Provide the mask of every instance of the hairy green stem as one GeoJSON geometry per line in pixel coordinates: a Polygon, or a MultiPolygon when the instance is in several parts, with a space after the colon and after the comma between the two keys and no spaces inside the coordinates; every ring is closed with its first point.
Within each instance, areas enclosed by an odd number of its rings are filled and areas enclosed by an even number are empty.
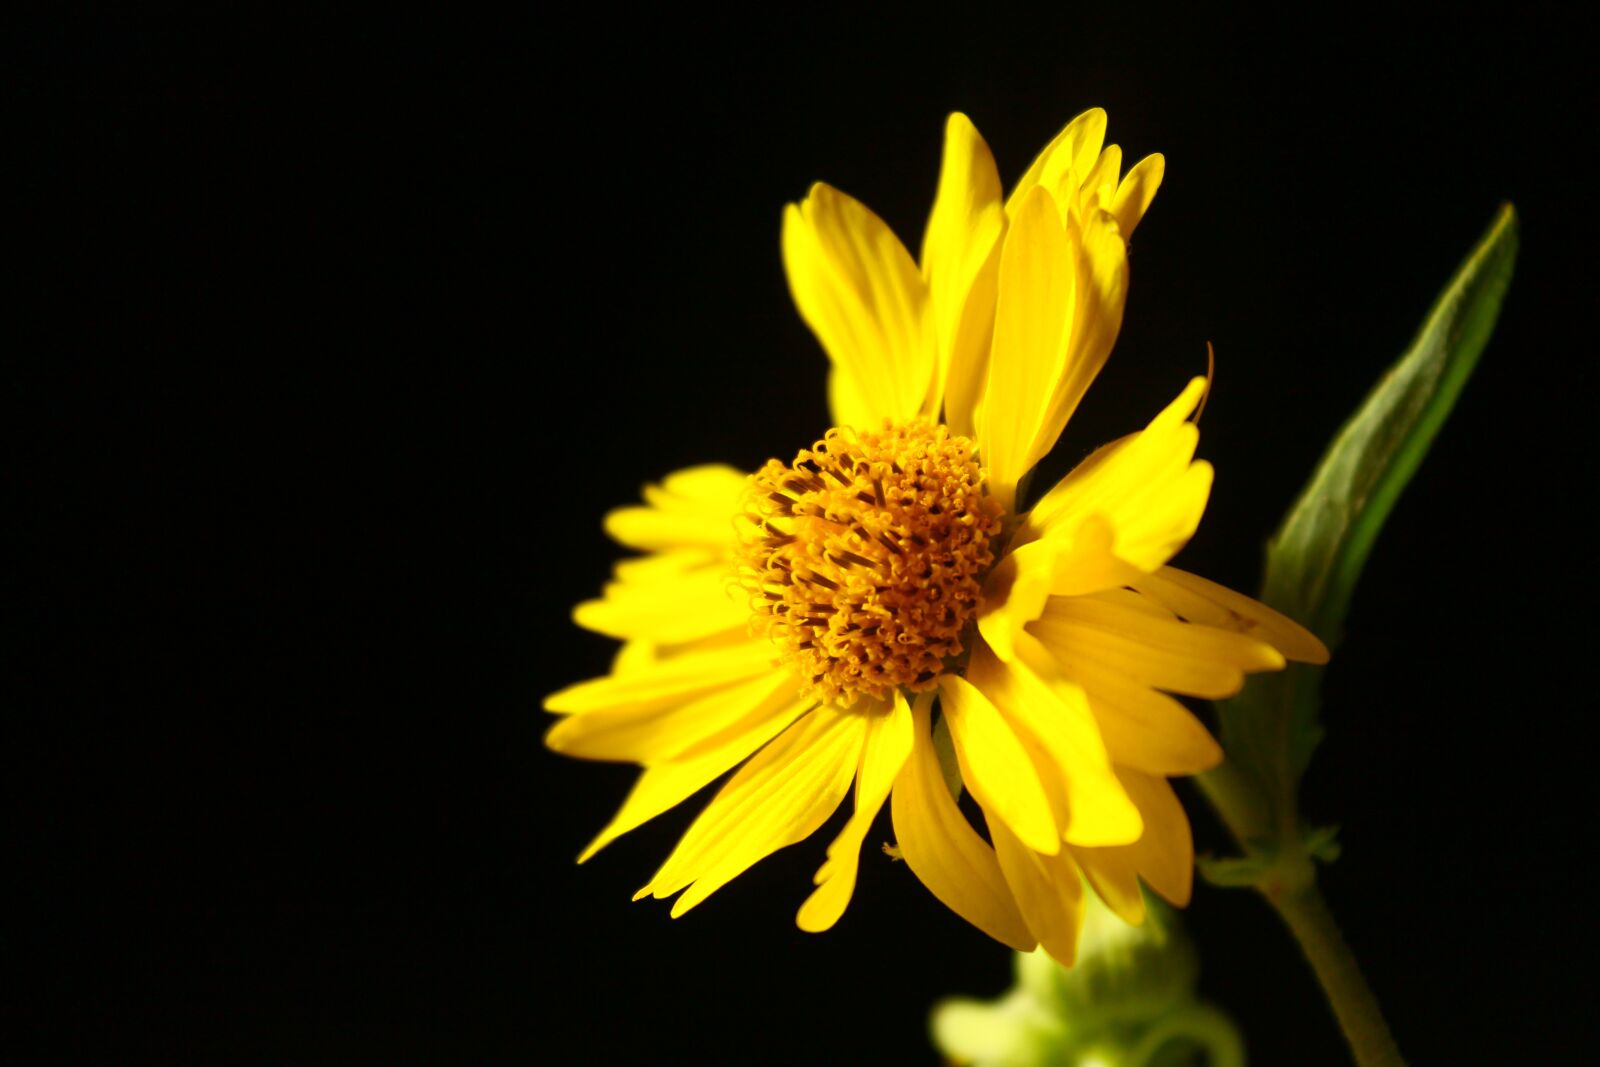
{"type": "Polygon", "coordinates": [[[1199,786],[1247,857],[1259,857],[1262,861],[1248,881],[1282,917],[1302,949],[1330,1003],[1359,1067],[1404,1067],[1404,1063],[1373,994],[1316,885],[1314,864],[1295,821],[1274,820],[1267,812],[1259,786],[1233,764],[1227,762],[1197,777],[1199,786]]]}
{"type": "Polygon", "coordinates": [[[1320,892],[1313,883],[1278,898],[1265,894],[1298,941],[1328,998],[1359,1067],[1406,1067],[1376,1000],[1320,892]]]}

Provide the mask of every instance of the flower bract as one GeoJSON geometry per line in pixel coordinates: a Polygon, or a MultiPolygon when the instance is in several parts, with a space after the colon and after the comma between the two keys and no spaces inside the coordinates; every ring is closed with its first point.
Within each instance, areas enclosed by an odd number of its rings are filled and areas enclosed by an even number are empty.
{"type": "Polygon", "coordinates": [[[1129,923],[1144,917],[1139,882],[1179,906],[1189,898],[1194,857],[1188,820],[1167,779],[1215,766],[1222,750],[1175,695],[1217,699],[1237,693],[1246,674],[1326,658],[1325,648],[1302,627],[1246,597],[1169,565],[1199,523],[1213,481],[1193,419],[1209,383],[1196,377],[1141,429],[1103,447],[1029,504],[1022,488],[1031,469],[1049,452],[1111,351],[1129,287],[1127,244],[1159,188],[1165,163],[1155,154],[1123,172],[1120,148],[1104,144],[1106,114],[1093,109],[1069,123],[1005,197],[988,147],[964,115],[949,117],[939,185],[918,261],[865,205],[822,183],[783,214],[782,255],[794,301],[828,356],[832,429],[753,473],[713,464],[675,472],[605,519],[611,537],[644,555],[622,561],[600,597],[576,607],[578,625],[623,641],[611,673],[550,695],[549,747],[575,757],[641,764],[634,790],[580,859],[729,774],[639,897],[676,898],[671,914],[680,916],[768,854],[813,835],[850,795],[853,812],[830,844],[797,921],[807,931],[831,928],[850,901],[863,848],[882,807],[890,808],[897,855],[942,902],[989,935],[1023,952],[1040,945],[1063,964],[1073,961],[1087,887],[1129,923]],[[958,803],[963,790],[977,805],[974,819],[958,803]]]}

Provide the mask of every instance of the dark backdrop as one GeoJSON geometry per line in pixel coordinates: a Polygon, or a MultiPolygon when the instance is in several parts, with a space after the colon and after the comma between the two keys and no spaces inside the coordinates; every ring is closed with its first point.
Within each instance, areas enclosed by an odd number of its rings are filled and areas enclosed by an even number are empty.
{"type": "MultiPolygon", "coordinates": [[[[1217,346],[1219,369],[1201,447],[1219,474],[1206,522],[1180,562],[1241,589],[1255,588],[1260,545],[1337,425],[1406,342],[1438,288],[1505,198],[1523,213],[1523,254],[1499,330],[1460,406],[1378,545],[1328,680],[1328,736],[1307,784],[1311,817],[1342,824],[1346,857],[1324,873],[1326,891],[1414,1063],[1574,1061],[1587,1043],[1589,798],[1579,637],[1590,636],[1590,357],[1593,221],[1574,158],[1595,129],[1572,27],[1531,19],[1487,30],[1342,17],[1315,30],[1061,11],[1053,16],[831,23],[815,11],[763,26],[694,17],[460,28],[400,20],[355,34],[324,25],[56,27],[12,38],[10,309],[8,663],[9,985],[1,1011],[14,1062],[731,1062],[934,1063],[924,1036],[927,1007],[944,993],[994,994],[1008,983],[1009,955],[946,912],[901,868],[868,858],[850,912],[824,937],[793,928],[828,832],[761,864],[682,921],[628,897],[664,856],[699,802],[625,838],[581,870],[571,860],[624,796],[632,771],[559,759],[541,749],[543,693],[605,670],[611,647],[568,623],[620,553],[599,534],[600,515],[672,468],[717,459],[751,467],[824,429],[823,357],[790,305],[777,252],[780,207],[823,178],[873,205],[915,249],[934,187],[944,114],[965,109],[988,139],[1009,182],[1067,118],[1100,104],[1130,159],[1164,151],[1168,179],[1134,243],[1132,296],[1118,348],[1053,460],[1056,469],[1147,419],[1217,346]]],[[[1336,1030],[1289,938],[1258,900],[1202,886],[1186,917],[1203,953],[1202,991],[1241,1021],[1259,1064],[1342,1064],[1336,1030]]],[[[1220,831],[1188,793],[1201,848],[1223,848],[1220,831]]]]}

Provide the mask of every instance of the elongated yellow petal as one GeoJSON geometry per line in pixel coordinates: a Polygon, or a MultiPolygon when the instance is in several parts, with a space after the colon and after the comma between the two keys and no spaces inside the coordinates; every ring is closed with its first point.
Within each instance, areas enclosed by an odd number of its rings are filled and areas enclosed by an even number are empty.
{"type": "Polygon", "coordinates": [[[746,638],[733,645],[694,651],[645,665],[621,675],[613,675],[576,684],[548,696],[543,703],[546,710],[564,714],[607,709],[645,712],[671,706],[743,680],[773,671],[777,656],[771,643],[763,638],[746,638]]]}
{"type": "Polygon", "coordinates": [[[815,706],[815,699],[807,696],[795,700],[775,713],[751,719],[739,729],[719,734],[720,742],[688,758],[647,767],[640,776],[621,809],[580,855],[578,862],[583,863],[616,838],[682,802],[744,759],[788,726],[800,715],[815,706]]]}
{"type": "Polygon", "coordinates": [[[827,395],[834,425],[857,427],[876,427],[881,423],[882,417],[857,386],[855,380],[837,365],[829,368],[827,380],[827,395]]]}
{"type": "Polygon", "coordinates": [[[963,778],[976,800],[992,815],[1006,822],[1023,842],[1036,851],[1053,855],[1060,850],[1061,835],[1036,768],[1015,732],[986,695],[963,677],[948,675],[940,679],[941,704],[952,735],[963,778]]]}
{"type": "Polygon", "coordinates": [[[1198,625],[1166,621],[1088,597],[1053,598],[1039,618],[1028,628],[1059,666],[1065,676],[1071,678],[1082,664],[1093,664],[1149,687],[1218,700],[1238,692],[1246,672],[1281,668],[1282,656],[1264,643],[1237,634],[1198,625]]]}
{"type": "MultiPolygon", "coordinates": [[[[1029,515],[1028,526],[1039,536],[1070,536],[1075,526],[1098,514],[1108,522],[1115,536],[1112,550],[1117,557],[1144,572],[1163,565],[1191,536],[1204,509],[1211,483],[1211,466],[1192,460],[1199,433],[1186,419],[1205,390],[1205,379],[1197,378],[1141,432],[1097,452],[1046,493],[1029,515]]],[[[1064,588],[1071,579],[1061,575],[1064,588]]]]}
{"type": "Polygon", "coordinates": [[[650,883],[635,895],[662,898],[685,889],[672,908],[673,917],[681,916],[760,859],[815,832],[837,807],[857,770],[867,717],[825,706],[813,710],[749,760],[709,804],[650,883]]]}
{"type": "Polygon", "coordinates": [[[801,681],[789,672],[778,671],[761,674],[679,703],[642,708],[628,707],[603,708],[566,716],[553,726],[545,738],[547,746],[568,756],[588,759],[650,763],[677,759],[737,723],[774,716],[796,699],[801,681]]]}
{"type": "Polygon", "coordinates": [[[1159,154],[1152,154],[1135,165],[1122,180],[1109,209],[1115,217],[1124,240],[1130,238],[1153,200],[1164,176],[1164,157],[1159,154]]]}
{"type": "MultiPolygon", "coordinates": [[[[719,556],[700,555],[700,563],[671,572],[661,567],[646,568],[618,566],[618,580],[607,584],[600,599],[583,602],[574,609],[573,618],[582,627],[624,640],[642,636],[661,643],[682,643],[746,625],[749,617],[748,597],[729,583],[727,562],[719,556]]],[[[636,562],[654,564],[696,553],[679,551],[636,562]]]]}
{"type": "Polygon", "coordinates": [[[1085,209],[1100,207],[1110,208],[1114,201],[1119,181],[1122,153],[1119,146],[1114,144],[1105,146],[1096,162],[1082,183],[1085,209]]]}
{"type": "Polygon", "coordinates": [[[1073,296],[1072,331],[1063,367],[1050,399],[1050,415],[1043,431],[1047,442],[1040,452],[1041,456],[1051,447],[1106,361],[1120,329],[1128,285],[1129,273],[1125,241],[1112,216],[1101,208],[1086,211],[1080,223],[1071,226],[1076,282],[1073,296]]]}
{"type": "MultiPolygon", "coordinates": [[[[1082,691],[1051,670],[1036,641],[1025,634],[1020,637],[1018,661],[1004,664],[982,645],[973,651],[967,676],[990,698],[1023,744],[1040,775],[1061,835],[1068,843],[1092,845],[1123,844],[1137,839],[1142,829],[1140,818],[1118,781],[1082,691]],[[1049,671],[1048,679],[1040,677],[1040,670],[1049,671]]],[[[1034,849],[1049,854],[1059,849],[1034,849]]]]}
{"type": "Polygon", "coordinates": [[[1042,613],[1050,595],[1077,595],[1122,587],[1140,572],[1113,554],[1114,536],[1108,521],[1096,513],[1077,525],[1062,525],[1040,538],[1023,544],[1008,554],[991,573],[984,586],[982,614],[978,618],[979,632],[1002,661],[1013,661],[1018,634],[1042,613]]]}
{"type": "Polygon", "coordinates": [[[1001,252],[993,344],[982,405],[976,420],[979,449],[989,473],[991,492],[1008,512],[1014,508],[1016,483],[1055,440],[1044,440],[1044,427],[1050,413],[1049,400],[1062,368],[1074,324],[1072,318],[1077,280],[1075,257],[1051,194],[1038,185],[1025,196],[1005,236],[1001,252]]]}
{"type": "Polygon", "coordinates": [[[931,737],[931,694],[924,694],[913,704],[913,750],[896,781],[890,804],[899,850],[913,872],[941,902],[991,937],[1019,951],[1031,951],[1036,944],[1011,895],[993,851],[970,826],[945,785],[931,737]]]}
{"type": "Polygon", "coordinates": [[[819,182],[800,205],[792,205],[785,211],[782,239],[783,257],[792,294],[798,309],[843,377],[878,418],[908,419],[924,411],[934,392],[936,355],[928,317],[927,286],[909,254],[883,221],[855,199],[819,182]]]}
{"type": "Polygon", "coordinates": [[[797,926],[809,932],[822,932],[832,927],[843,913],[853,893],[863,841],[910,754],[913,743],[913,718],[904,694],[896,690],[892,701],[879,712],[857,705],[853,713],[866,715],[868,720],[855,787],[855,812],[828,849],[826,860],[815,876],[817,888],[798,911],[797,926]]]}
{"type": "Polygon", "coordinates": [[[921,260],[923,275],[928,286],[939,357],[939,372],[946,422],[957,434],[972,436],[973,416],[983,384],[994,311],[1000,240],[1005,224],[999,176],[987,145],[967,117],[956,112],[948,118],[939,185],[924,238],[921,260]]]}
{"type": "Polygon", "coordinates": [[[1140,577],[1131,585],[1165,605],[1178,615],[1190,621],[1246,634],[1271,644],[1288,660],[1318,664],[1326,663],[1330,657],[1327,648],[1317,637],[1288,617],[1257,601],[1209,580],[1169,566],[1140,577]]]}
{"type": "Polygon", "coordinates": [[[1029,192],[1038,185],[1053,191],[1063,184],[1063,175],[1069,172],[1081,177],[1089,174],[1101,151],[1107,126],[1107,116],[1103,109],[1093,108],[1074,118],[1041,152],[1014,188],[1006,205],[1007,213],[1015,217],[1029,192]]]}
{"type": "Polygon", "coordinates": [[[1162,777],[1148,775],[1120,767],[1118,773],[1128,793],[1140,810],[1145,822],[1145,832],[1138,841],[1127,847],[1133,858],[1134,867],[1149,887],[1175,906],[1185,907],[1190,899],[1193,881],[1194,857],[1191,827],[1183,807],[1170,784],[1162,777]]]}
{"type": "Polygon", "coordinates": [[[668,476],[659,486],[646,486],[644,493],[647,505],[615,509],[605,516],[605,530],[620,543],[642,550],[661,550],[695,545],[725,552],[733,540],[732,521],[749,476],[725,465],[706,465],[682,470],[668,476]]]}
{"type": "Polygon", "coordinates": [[[1126,921],[1137,925],[1144,920],[1145,909],[1139,889],[1139,877],[1164,898],[1178,906],[1186,905],[1191,895],[1194,858],[1191,831],[1186,815],[1170,785],[1161,779],[1122,769],[1118,773],[1130,795],[1136,798],[1146,822],[1146,832],[1138,841],[1126,846],[1105,848],[1073,848],[1072,855],[1102,900],[1126,921]]]}
{"type": "Polygon", "coordinates": [[[1045,951],[1061,965],[1070,967],[1074,963],[1084,904],[1082,878],[1070,851],[1065,849],[1055,855],[1041,855],[1022,844],[1001,820],[989,819],[988,824],[999,864],[1029,931],[1045,951]]]}
{"type": "Polygon", "coordinates": [[[1094,848],[1088,847],[1073,847],[1071,856],[1099,898],[1124,921],[1133,925],[1143,924],[1146,912],[1132,855],[1127,847],[1094,848]]]}
{"type": "Polygon", "coordinates": [[[1157,775],[1185,775],[1198,773],[1219,764],[1224,756],[1221,748],[1195,716],[1178,701],[1092,659],[1078,658],[1060,669],[1084,691],[1107,752],[1113,763],[1157,775]]]}
{"type": "Polygon", "coordinates": [[[1130,603],[1127,597],[1114,593],[1052,599],[1040,617],[1058,623],[1070,622],[1093,628],[1102,634],[1137,642],[1150,649],[1201,660],[1223,663],[1244,673],[1281,669],[1285,662],[1281,654],[1266,642],[1237,632],[1183,622],[1148,611],[1130,603]]]}
{"type": "Polygon", "coordinates": [[[1050,592],[1058,558],[1062,550],[1055,541],[1034,541],[1007,554],[985,580],[978,624],[980,634],[999,658],[1008,662],[1015,658],[1014,645],[1024,626],[1041,615],[1050,592]]]}

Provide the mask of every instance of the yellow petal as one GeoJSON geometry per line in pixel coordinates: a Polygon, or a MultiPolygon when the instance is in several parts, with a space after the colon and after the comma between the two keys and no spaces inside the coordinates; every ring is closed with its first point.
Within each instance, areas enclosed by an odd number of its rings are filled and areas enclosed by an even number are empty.
{"type": "Polygon", "coordinates": [[[1030,951],[1036,945],[1012,897],[993,851],[970,826],[946,787],[930,735],[932,694],[924,694],[913,704],[913,749],[895,784],[890,805],[899,850],[912,871],[940,901],[991,937],[1019,951],[1030,951]]]}
{"type": "Polygon", "coordinates": [[[1109,208],[1114,201],[1118,185],[1122,155],[1120,147],[1114,144],[1104,147],[1099,158],[1084,180],[1082,186],[1086,210],[1096,207],[1109,208]]]}
{"type": "Polygon", "coordinates": [[[1164,567],[1131,583],[1141,592],[1161,602],[1178,615],[1190,621],[1246,634],[1271,644],[1288,660],[1318,664],[1326,663],[1330,657],[1327,648],[1317,637],[1288,617],[1257,601],[1211,581],[1172,567],[1164,567]]]}
{"type": "Polygon", "coordinates": [[[843,913],[853,893],[862,844],[913,748],[913,717],[904,695],[896,690],[893,700],[879,711],[865,710],[859,702],[853,713],[867,716],[867,727],[856,777],[854,814],[828,849],[827,859],[814,877],[817,888],[798,911],[797,926],[809,932],[822,932],[832,927],[843,913]]]}
{"type": "Polygon", "coordinates": [[[737,724],[770,718],[795,701],[801,680],[788,672],[778,671],[763,674],[678,703],[642,708],[629,707],[603,708],[565,716],[546,734],[546,745],[552,749],[576,758],[647,763],[676,759],[705,747],[705,743],[737,724]]]}
{"type": "Polygon", "coordinates": [[[1006,822],[1023,842],[1036,851],[1054,855],[1060,848],[1061,836],[1039,775],[1021,741],[987,696],[966,679],[948,674],[939,680],[942,707],[954,742],[964,781],[976,800],[988,813],[1006,822]]]}
{"type": "Polygon", "coordinates": [[[782,240],[784,262],[792,294],[798,309],[843,377],[878,418],[908,419],[924,411],[935,389],[935,348],[927,319],[927,286],[907,251],[883,221],[856,200],[820,182],[800,205],[790,205],[784,216],[782,240]]]}
{"type": "Polygon", "coordinates": [[[982,405],[976,420],[979,450],[989,474],[991,492],[1008,512],[1014,508],[1016,483],[1055,441],[1045,432],[1053,386],[1062,376],[1062,367],[1074,324],[1072,318],[1076,284],[1075,257],[1050,192],[1037,185],[1023,200],[1002,243],[993,344],[982,405]]]}
{"type": "Polygon", "coordinates": [[[1037,618],[1043,609],[1050,593],[1060,549],[1055,542],[1035,541],[1007,554],[984,581],[978,623],[980,634],[1000,658],[1008,662],[1014,658],[1015,639],[1026,624],[1037,618]]]}
{"type": "Polygon", "coordinates": [[[614,675],[582,682],[545,697],[545,710],[565,714],[605,709],[649,711],[674,705],[739,681],[772,671],[777,661],[776,650],[766,638],[746,638],[736,644],[693,651],[641,666],[622,675],[614,675]]]}
{"type": "Polygon", "coordinates": [[[1040,617],[1028,627],[1054,659],[1065,676],[1071,678],[1080,664],[1093,664],[1150,687],[1217,700],[1239,692],[1245,672],[1280,669],[1283,659],[1271,646],[1241,635],[1208,627],[1165,620],[1094,597],[1053,597],[1040,617]]]}
{"type": "Polygon", "coordinates": [[[1135,925],[1143,924],[1145,909],[1132,856],[1127,847],[1096,848],[1076,847],[1071,849],[1071,856],[1099,898],[1125,922],[1135,925]]]}
{"type": "Polygon", "coordinates": [[[1178,701],[1093,660],[1080,658],[1061,668],[1065,675],[1084,690],[1110,760],[1115,764],[1154,774],[1167,775],[1196,774],[1219,764],[1224,752],[1203,725],[1178,701]]]}
{"type": "Polygon", "coordinates": [[[1000,182],[990,150],[967,117],[955,112],[947,121],[943,160],[937,193],[925,234],[921,259],[923,275],[928,287],[938,350],[946,422],[956,434],[973,435],[972,417],[982,387],[994,312],[1000,238],[1005,225],[1000,182]]]}
{"type": "Polygon", "coordinates": [[[1000,819],[989,819],[988,824],[999,864],[1030,933],[1060,965],[1070,967],[1074,962],[1083,913],[1083,892],[1081,875],[1068,849],[1052,856],[1039,854],[1023,845],[1000,819]]]}
{"type": "Polygon", "coordinates": [[[618,580],[605,585],[600,599],[583,602],[574,609],[573,617],[579,626],[621,639],[644,638],[663,643],[683,643],[746,625],[750,615],[747,596],[730,583],[726,560],[696,550],[676,551],[628,562],[656,565],[649,568],[618,566],[618,580]],[[674,572],[658,565],[689,563],[674,572]],[[685,555],[698,556],[699,562],[682,560],[685,555]]]}
{"type": "Polygon", "coordinates": [[[659,485],[645,485],[644,494],[645,502],[658,509],[677,512],[715,515],[729,512],[728,503],[739,499],[749,480],[748,475],[730,466],[719,464],[706,464],[675,471],[666,476],[659,485]]]}
{"type": "Polygon", "coordinates": [[[1205,379],[1197,377],[1145,430],[1100,450],[1054,486],[1029,514],[1028,525],[1036,536],[1072,537],[1075,526],[1097,515],[1105,518],[1114,533],[1113,553],[1141,571],[1153,570],[1166,562],[1191,536],[1204,510],[1211,482],[1211,466],[1192,460],[1199,433],[1186,419],[1204,393],[1205,379]]]}
{"type": "Polygon", "coordinates": [[[1007,213],[1015,217],[1031,188],[1040,186],[1053,190],[1062,185],[1062,175],[1070,171],[1080,176],[1089,174],[1103,146],[1108,117],[1103,109],[1093,108],[1074,118],[1041,152],[1014,188],[1006,206],[1007,213]]]}
{"type": "Polygon", "coordinates": [[[807,696],[795,700],[777,712],[749,722],[740,730],[723,732],[719,743],[689,758],[650,766],[643,771],[622,807],[610,822],[584,850],[577,862],[585,862],[613,840],[683,801],[743,760],[790,724],[801,714],[815,706],[815,699],[807,696]]]}
{"type": "Polygon", "coordinates": [[[1186,906],[1190,899],[1193,884],[1194,856],[1191,828],[1183,807],[1171,786],[1164,778],[1119,768],[1119,777],[1144,818],[1145,832],[1138,841],[1127,847],[1137,872],[1152,889],[1175,906],[1186,906]]]}
{"type": "Polygon", "coordinates": [[[1135,843],[1121,847],[1072,849],[1072,856],[1102,900],[1127,922],[1141,924],[1146,912],[1138,885],[1140,876],[1155,891],[1174,905],[1185,906],[1191,895],[1194,857],[1190,826],[1180,802],[1165,780],[1125,770],[1118,771],[1130,795],[1136,798],[1146,822],[1146,833],[1135,843]]]}
{"type": "Polygon", "coordinates": [[[641,638],[627,640],[620,646],[612,661],[611,673],[618,676],[633,673],[649,666],[656,662],[656,644],[649,640],[641,638]]]}
{"type": "MultiPolygon", "coordinates": [[[[1050,669],[1035,641],[1024,633],[1019,644],[1019,661],[1004,665],[982,645],[973,651],[967,675],[994,703],[1022,743],[1040,774],[1057,825],[1067,843],[1092,845],[1123,844],[1137,839],[1142,828],[1139,816],[1117,779],[1082,691],[1052,671],[1046,680],[1038,672],[1050,669]]],[[[1035,849],[1049,854],[1057,849],[1035,849]]]]}
{"type": "Polygon", "coordinates": [[[1155,196],[1164,176],[1164,157],[1159,154],[1153,154],[1140,161],[1122,180],[1110,208],[1115,217],[1124,240],[1130,238],[1155,196]]]}
{"type": "Polygon", "coordinates": [[[636,895],[663,898],[687,887],[672,907],[672,917],[679,917],[759,860],[814,833],[838,807],[855,773],[865,732],[866,717],[825,706],[812,711],[749,760],[719,792],[689,830],[653,880],[636,895]]]}
{"type": "Polygon", "coordinates": [[[1245,673],[1282,669],[1285,660],[1271,645],[1248,635],[1203,625],[1181,622],[1169,615],[1159,614],[1140,607],[1123,591],[1075,597],[1052,598],[1040,618],[1060,622],[1071,622],[1094,628],[1100,633],[1136,641],[1152,651],[1169,652],[1180,656],[1223,663],[1245,673]]]}
{"type": "Polygon", "coordinates": [[[1085,213],[1074,243],[1076,285],[1072,313],[1072,334],[1063,369],[1050,399],[1050,420],[1045,427],[1048,441],[1040,455],[1052,445],[1109,356],[1120,328],[1128,284],[1128,266],[1125,241],[1110,213],[1096,207],[1085,213]]]}
{"type": "Polygon", "coordinates": [[[700,545],[723,553],[734,540],[733,520],[749,477],[729,466],[707,465],[678,471],[668,476],[660,486],[646,486],[644,493],[648,505],[615,509],[605,517],[605,529],[616,541],[638,549],[657,550],[700,545]]]}
{"type": "Polygon", "coordinates": [[[828,369],[827,390],[830,410],[834,425],[841,426],[876,428],[881,424],[882,415],[876,412],[857,386],[852,378],[836,365],[828,369]]]}

